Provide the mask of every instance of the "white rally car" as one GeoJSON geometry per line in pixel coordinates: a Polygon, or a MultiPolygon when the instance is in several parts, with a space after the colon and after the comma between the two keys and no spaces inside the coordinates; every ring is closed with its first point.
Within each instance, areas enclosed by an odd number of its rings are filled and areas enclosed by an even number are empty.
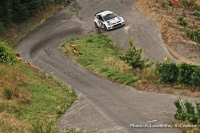
{"type": "Polygon", "coordinates": [[[111,11],[107,11],[107,10],[105,11],[101,11],[96,13],[95,16],[94,23],[96,28],[105,28],[103,29],[108,30],[115,29],[115,28],[123,26],[125,24],[124,19],[113,12],[111,11]]]}

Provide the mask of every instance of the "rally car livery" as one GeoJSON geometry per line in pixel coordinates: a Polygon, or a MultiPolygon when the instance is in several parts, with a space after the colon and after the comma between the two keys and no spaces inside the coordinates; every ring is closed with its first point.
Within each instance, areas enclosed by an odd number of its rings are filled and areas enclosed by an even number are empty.
{"type": "Polygon", "coordinates": [[[114,29],[118,27],[123,26],[125,24],[124,19],[113,12],[111,11],[104,10],[104,11],[97,12],[95,15],[94,23],[96,28],[104,28],[105,30],[109,30],[114,29]]]}

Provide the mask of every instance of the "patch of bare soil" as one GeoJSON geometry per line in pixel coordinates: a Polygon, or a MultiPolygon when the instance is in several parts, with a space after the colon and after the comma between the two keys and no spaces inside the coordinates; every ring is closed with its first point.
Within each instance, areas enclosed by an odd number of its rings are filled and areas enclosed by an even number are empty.
{"type": "MultiPolygon", "coordinates": [[[[200,22],[198,18],[193,15],[193,11],[190,6],[190,8],[186,9],[184,20],[186,20],[188,24],[186,27],[182,26],[178,24],[177,19],[179,16],[183,16],[183,7],[181,1],[179,0],[179,3],[174,4],[174,8],[172,12],[173,7],[169,6],[167,0],[162,0],[162,1],[166,2],[165,7],[161,6],[161,0],[137,0],[134,5],[140,12],[149,17],[158,23],[159,28],[163,39],[166,46],[168,50],[174,57],[183,62],[190,63],[198,65],[200,65],[200,45],[197,45],[197,42],[193,41],[187,37],[186,33],[186,29],[189,28],[193,29],[196,26],[200,26],[200,22]]],[[[150,91],[162,93],[166,93],[196,97],[200,97],[200,92],[192,87],[185,87],[177,85],[162,85],[157,86],[150,83],[150,84],[144,81],[142,81],[138,83],[139,87],[138,89],[139,89],[143,91],[150,91]]],[[[196,0],[196,4],[200,5],[200,0],[196,0]]],[[[191,2],[195,0],[187,0],[191,2]]]]}
{"type": "MultiPolygon", "coordinates": [[[[166,2],[165,7],[161,6],[161,0],[156,0],[159,1],[153,0],[137,0],[137,1],[134,6],[142,13],[156,21],[158,23],[161,34],[166,46],[171,54],[180,61],[195,64],[200,65],[200,45],[197,45],[197,43],[188,38],[186,34],[186,29],[189,28],[193,28],[200,25],[200,21],[197,17],[193,15],[194,10],[190,7],[185,10],[185,15],[184,19],[188,24],[186,27],[182,26],[177,23],[177,19],[179,16],[183,16],[183,6],[180,0],[179,1],[179,2],[174,5],[174,8],[172,12],[172,6],[169,6],[167,0],[162,0],[162,1],[166,2]]],[[[196,0],[196,4],[200,5],[200,0],[196,0]]],[[[195,0],[187,0],[191,2],[195,0]]]]}

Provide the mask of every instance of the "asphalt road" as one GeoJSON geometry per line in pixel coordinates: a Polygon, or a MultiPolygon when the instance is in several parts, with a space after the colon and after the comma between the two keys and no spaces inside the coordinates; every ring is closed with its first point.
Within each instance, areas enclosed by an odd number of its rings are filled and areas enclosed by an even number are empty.
{"type": "MultiPolygon", "coordinates": [[[[163,57],[169,57],[173,59],[165,47],[156,23],[138,12],[133,6],[134,0],[123,0],[123,4],[120,0],[75,0],[70,6],[79,10],[79,17],[84,18],[81,21],[74,13],[69,10],[69,6],[64,9],[28,35],[24,39],[20,41],[16,47],[16,51],[28,62],[51,73],[57,77],[62,81],[72,86],[77,93],[79,98],[59,120],[57,125],[60,129],[64,129],[68,127],[81,128],[91,131],[98,130],[116,133],[170,133],[179,133],[178,128],[131,128],[129,124],[141,125],[145,124],[149,121],[156,120],[155,124],[171,124],[174,117],[175,108],[173,104],[174,99],[176,99],[180,96],[165,94],[160,94],[148,92],[142,92],[130,87],[116,84],[99,77],[83,68],[75,63],[68,57],[59,52],[58,47],[64,41],[73,37],[77,37],[97,32],[93,25],[94,13],[100,10],[106,9],[114,11],[125,19],[126,24],[124,27],[104,33],[109,35],[119,46],[123,50],[128,49],[128,37],[132,37],[136,45],[143,48],[143,56],[150,58],[153,61],[163,61],[163,57]]],[[[187,99],[193,103],[199,99],[185,97],[181,96],[183,100],[187,99]]]]}

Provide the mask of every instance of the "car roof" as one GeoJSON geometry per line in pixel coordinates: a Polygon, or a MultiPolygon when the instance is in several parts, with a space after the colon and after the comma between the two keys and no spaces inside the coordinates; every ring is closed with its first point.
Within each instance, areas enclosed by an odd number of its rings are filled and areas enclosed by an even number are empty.
{"type": "Polygon", "coordinates": [[[105,11],[101,11],[96,13],[96,15],[101,15],[102,17],[107,15],[108,14],[114,13],[114,12],[106,10],[105,11]]]}

